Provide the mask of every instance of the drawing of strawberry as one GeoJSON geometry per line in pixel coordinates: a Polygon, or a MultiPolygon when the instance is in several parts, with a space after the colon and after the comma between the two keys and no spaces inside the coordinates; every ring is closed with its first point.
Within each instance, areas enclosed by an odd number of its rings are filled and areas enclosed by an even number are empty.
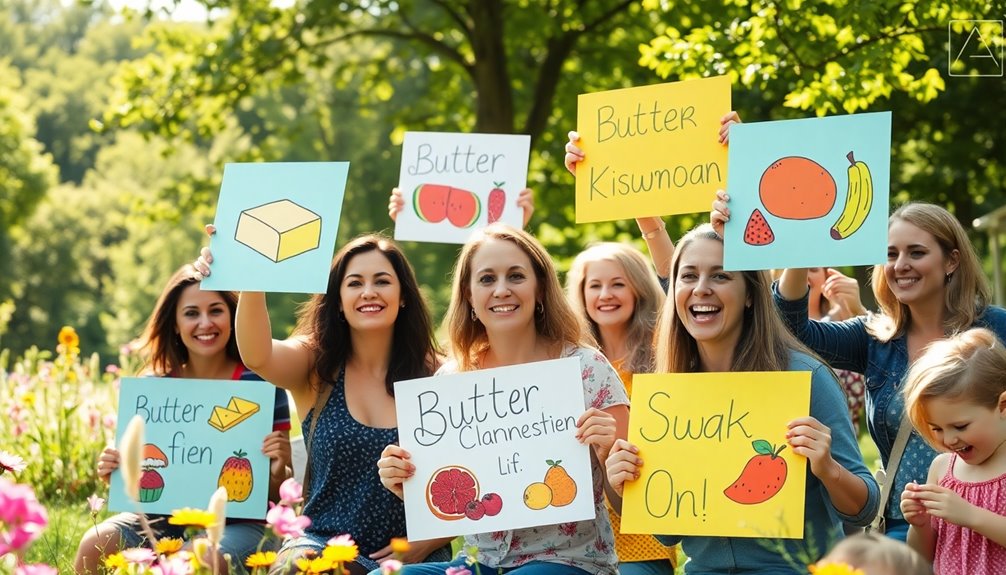
{"type": "Polygon", "coordinates": [[[253,476],[251,462],[246,457],[246,452],[239,450],[226,460],[222,467],[218,480],[218,487],[225,487],[228,495],[228,501],[243,502],[250,496],[253,486],[253,476]]]}
{"type": "Polygon", "coordinates": [[[495,188],[490,191],[488,197],[488,223],[493,223],[499,220],[505,208],[505,192],[501,187],[504,182],[494,182],[495,188]]]}
{"type": "Polygon", "coordinates": [[[758,455],[753,456],[747,463],[738,478],[728,487],[724,491],[726,497],[737,503],[748,505],[759,504],[768,500],[778,493],[785,483],[787,475],[787,463],[779,454],[787,446],[783,443],[777,449],[766,440],[757,440],[751,443],[758,455]]]}

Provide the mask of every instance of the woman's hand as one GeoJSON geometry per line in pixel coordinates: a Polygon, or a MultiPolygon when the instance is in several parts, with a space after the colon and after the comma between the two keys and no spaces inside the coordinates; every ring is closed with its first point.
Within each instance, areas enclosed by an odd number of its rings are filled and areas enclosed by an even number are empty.
{"type": "Polygon", "coordinates": [[[110,482],[110,474],[120,466],[120,454],[118,450],[107,446],[99,456],[97,466],[97,472],[100,479],[107,484],[110,482]]]}
{"type": "MultiPolygon", "coordinates": [[[[193,265],[202,278],[209,277],[211,274],[210,266],[213,260],[212,254],[208,245],[201,248],[199,257],[193,262],[193,265]]],[[[216,231],[214,224],[206,224],[205,229],[208,236],[213,236],[216,231]]]]}
{"type": "Polygon", "coordinates": [[[382,485],[401,499],[404,499],[403,483],[415,473],[415,466],[409,461],[411,457],[409,453],[397,445],[392,444],[385,447],[377,464],[380,478],[382,485]]]}
{"type": "Polygon", "coordinates": [[[821,480],[834,475],[836,471],[835,466],[840,465],[831,457],[831,429],[812,417],[803,417],[792,421],[788,425],[789,430],[786,435],[788,443],[796,454],[807,457],[812,473],[821,480]]]}
{"type": "Polygon", "coordinates": [[[710,214],[710,222],[715,232],[722,238],[724,237],[724,229],[725,223],[729,221],[730,217],[730,211],[727,205],[730,198],[728,194],[722,190],[716,191],[716,198],[712,205],[712,210],[710,214]]]}
{"type": "Polygon", "coordinates": [[[584,152],[575,144],[579,139],[579,134],[575,131],[568,132],[569,141],[565,146],[564,164],[566,168],[572,175],[576,176],[576,164],[584,159],[584,152]]]}
{"type": "Polygon", "coordinates": [[[605,462],[606,472],[608,482],[612,488],[620,497],[623,493],[625,483],[638,479],[640,475],[639,470],[644,461],[638,455],[638,448],[626,440],[620,439],[615,441],[605,462]]]}
{"type": "Polygon", "coordinates": [[[577,422],[577,428],[576,437],[580,443],[592,446],[600,462],[606,459],[617,436],[617,423],[614,416],[597,408],[590,408],[581,415],[577,422]]]}
{"type": "Polygon", "coordinates": [[[729,140],[729,130],[732,125],[741,123],[741,120],[736,111],[731,111],[720,119],[721,126],[719,132],[719,143],[724,144],[728,144],[729,140]]]}
{"type": "Polygon", "coordinates": [[[389,198],[388,213],[392,221],[397,221],[397,217],[404,207],[404,198],[398,187],[393,188],[389,198]]]}
{"type": "Polygon", "coordinates": [[[262,453],[270,459],[270,477],[282,479],[287,479],[287,468],[291,467],[292,455],[291,445],[286,431],[273,431],[267,435],[263,441],[262,448],[262,453]]]}

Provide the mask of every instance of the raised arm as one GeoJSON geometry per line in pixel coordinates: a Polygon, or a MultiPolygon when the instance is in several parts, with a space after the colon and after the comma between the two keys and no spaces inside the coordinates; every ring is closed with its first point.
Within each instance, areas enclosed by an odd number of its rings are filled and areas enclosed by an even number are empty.
{"type": "Polygon", "coordinates": [[[260,292],[242,292],[239,297],[235,322],[235,332],[239,350],[245,365],[273,384],[292,391],[299,408],[303,403],[297,395],[308,395],[310,388],[313,354],[305,340],[298,335],[281,341],[271,338],[271,325],[266,304],[265,294],[260,292]]]}

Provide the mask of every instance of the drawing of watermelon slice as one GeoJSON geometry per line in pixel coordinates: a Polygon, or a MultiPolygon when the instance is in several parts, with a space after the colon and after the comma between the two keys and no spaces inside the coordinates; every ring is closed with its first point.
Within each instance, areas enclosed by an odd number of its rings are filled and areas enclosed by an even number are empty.
{"type": "Polygon", "coordinates": [[[761,246],[771,244],[775,239],[774,234],[765,218],[759,209],[755,209],[748,220],[744,233],[744,242],[750,245],[761,246]]]}

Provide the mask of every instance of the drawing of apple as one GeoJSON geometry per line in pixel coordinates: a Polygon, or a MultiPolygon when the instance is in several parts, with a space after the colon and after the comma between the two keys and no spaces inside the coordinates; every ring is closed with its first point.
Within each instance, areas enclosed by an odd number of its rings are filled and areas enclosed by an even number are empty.
{"type": "Polygon", "coordinates": [[[501,511],[503,503],[499,494],[495,493],[490,493],[483,496],[481,501],[484,507],[486,516],[495,516],[501,511]]]}

